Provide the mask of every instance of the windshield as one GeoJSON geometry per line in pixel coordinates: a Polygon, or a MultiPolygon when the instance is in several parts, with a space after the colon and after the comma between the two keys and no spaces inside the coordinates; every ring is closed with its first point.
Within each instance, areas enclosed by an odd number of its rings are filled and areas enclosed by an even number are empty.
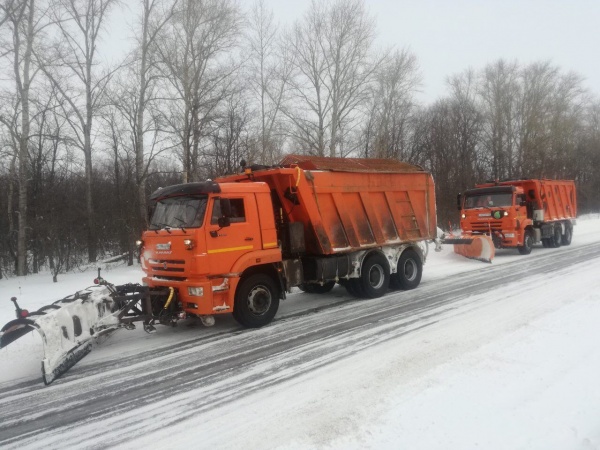
{"type": "Polygon", "coordinates": [[[495,194],[469,195],[465,197],[464,208],[466,209],[484,208],[499,207],[505,207],[512,206],[512,193],[499,193],[495,194]]]}
{"type": "Polygon", "coordinates": [[[207,195],[198,195],[196,196],[181,196],[166,198],[157,202],[156,206],[153,213],[149,229],[153,230],[165,228],[196,228],[200,227],[203,221],[207,203],[207,195]]]}

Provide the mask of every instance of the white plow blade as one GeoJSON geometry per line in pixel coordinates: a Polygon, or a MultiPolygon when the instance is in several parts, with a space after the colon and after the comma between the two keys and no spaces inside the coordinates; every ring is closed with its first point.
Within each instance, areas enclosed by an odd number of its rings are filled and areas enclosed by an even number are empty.
{"type": "Polygon", "coordinates": [[[42,362],[42,372],[45,384],[49,384],[65,372],[91,351],[92,340],[104,333],[118,328],[119,322],[115,305],[108,287],[94,287],[77,293],[73,301],[67,300],[56,303],[61,308],[49,311],[35,320],[35,325],[42,336],[44,347],[44,358],[42,362]]]}

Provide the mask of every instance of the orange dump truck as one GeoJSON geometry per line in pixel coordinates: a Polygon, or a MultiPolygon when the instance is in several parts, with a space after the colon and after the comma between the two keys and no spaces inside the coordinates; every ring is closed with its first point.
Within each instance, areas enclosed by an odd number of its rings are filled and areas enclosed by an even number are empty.
{"type": "MultiPolygon", "coordinates": [[[[289,155],[276,167],[256,166],[245,168],[244,172],[210,181],[184,184],[160,189],[151,196],[151,222],[140,243],[142,267],[146,274],[143,282],[153,290],[169,289],[168,309],[199,316],[205,324],[212,324],[214,314],[231,313],[243,326],[258,327],[269,323],[276,313],[280,301],[295,285],[308,292],[327,292],[338,282],[355,296],[375,298],[382,295],[389,289],[412,289],[419,284],[425,257],[418,243],[436,238],[436,215],[433,178],[419,167],[393,160],[323,158],[289,155]]],[[[159,308],[153,307],[156,315],[166,302],[162,299],[159,308]]]]}
{"type": "Polygon", "coordinates": [[[470,251],[468,246],[457,244],[455,248],[459,254],[467,252],[467,256],[479,256],[468,253],[485,251],[486,243],[480,239],[487,235],[495,248],[517,248],[521,254],[530,254],[533,244],[541,242],[544,247],[558,247],[571,243],[577,213],[576,192],[574,182],[570,180],[529,179],[486,183],[477,185],[458,197],[458,207],[461,211],[461,219],[460,223],[464,238],[473,238],[477,246],[470,251]]]}

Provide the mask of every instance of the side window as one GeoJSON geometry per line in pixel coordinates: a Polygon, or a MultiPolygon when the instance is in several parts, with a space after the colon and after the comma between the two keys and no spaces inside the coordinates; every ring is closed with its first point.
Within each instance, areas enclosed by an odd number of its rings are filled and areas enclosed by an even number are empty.
{"type": "Polygon", "coordinates": [[[232,214],[231,219],[231,223],[246,222],[244,203],[243,199],[230,199],[231,207],[231,212],[232,214]]]}
{"type": "MultiPolygon", "coordinates": [[[[242,198],[238,198],[236,199],[230,199],[231,211],[230,223],[240,223],[246,221],[245,213],[244,202],[242,198]]],[[[220,201],[216,201],[215,200],[211,217],[211,224],[215,225],[218,223],[218,219],[222,216],[221,210],[221,206],[220,201]]]]}

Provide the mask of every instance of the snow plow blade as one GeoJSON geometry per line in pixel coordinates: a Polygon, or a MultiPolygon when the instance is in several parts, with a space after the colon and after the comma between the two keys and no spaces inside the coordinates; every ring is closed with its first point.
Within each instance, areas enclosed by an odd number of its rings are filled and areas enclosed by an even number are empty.
{"type": "Polygon", "coordinates": [[[444,239],[443,243],[453,244],[454,248],[454,252],[465,257],[485,262],[491,263],[495,255],[495,248],[492,239],[486,235],[474,235],[466,237],[444,239]]]}
{"type": "Polygon", "coordinates": [[[144,320],[145,326],[150,323],[151,317],[145,312],[149,310],[150,301],[147,288],[137,285],[114,286],[106,284],[88,288],[30,313],[18,306],[15,298],[11,299],[15,304],[18,318],[7,323],[0,331],[0,349],[6,346],[35,329],[41,336],[43,344],[42,376],[44,383],[48,385],[65,373],[90,352],[95,341],[101,336],[109,334],[121,327],[134,328],[133,321],[144,320]]]}

